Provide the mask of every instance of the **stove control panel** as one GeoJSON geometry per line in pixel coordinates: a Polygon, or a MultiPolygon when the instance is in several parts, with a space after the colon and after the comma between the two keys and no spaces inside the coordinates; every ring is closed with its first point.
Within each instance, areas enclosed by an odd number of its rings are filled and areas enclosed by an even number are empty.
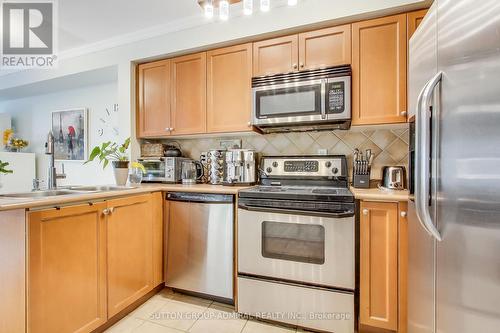
{"type": "Polygon", "coordinates": [[[301,177],[305,178],[318,177],[330,178],[335,177],[347,177],[347,166],[346,157],[342,155],[326,155],[322,156],[307,156],[281,157],[262,157],[261,162],[261,170],[265,172],[267,178],[292,177],[301,177]]]}

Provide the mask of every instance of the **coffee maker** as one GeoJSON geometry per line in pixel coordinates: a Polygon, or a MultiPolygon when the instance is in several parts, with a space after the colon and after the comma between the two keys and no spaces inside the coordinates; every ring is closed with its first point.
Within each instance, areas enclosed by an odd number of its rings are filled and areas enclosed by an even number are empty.
{"type": "Polygon", "coordinates": [[[230,149],[225,154],[225,164],[223,181],[223,185],[252,185],[256,183],[256,154],[254,150],[248,149],[230,149]]]}

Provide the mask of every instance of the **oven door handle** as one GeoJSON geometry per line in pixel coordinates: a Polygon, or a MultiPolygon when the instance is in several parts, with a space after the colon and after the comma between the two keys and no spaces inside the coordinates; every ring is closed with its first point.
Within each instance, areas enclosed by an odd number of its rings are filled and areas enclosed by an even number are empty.
{"type": "Polygon", "coordinates": [[[339,212],[326,212],[310,211],[287,209],[279,208],[259,207],[251,206],[244,204],[240,203],[238,206],[239,208],[250,211],[271,213],[286,214],[302,215],[319,217],[334,218],[338,218],[351,217],[355,215],[354,209],[350,209],[339,212]]]}

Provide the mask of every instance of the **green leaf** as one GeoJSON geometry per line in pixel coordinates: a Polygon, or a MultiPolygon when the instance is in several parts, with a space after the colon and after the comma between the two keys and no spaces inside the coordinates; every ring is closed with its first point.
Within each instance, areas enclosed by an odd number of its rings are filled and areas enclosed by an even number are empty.
{"type": "Polygon", "coordinates": [[[105,159],[103,165],[103,169],[105,169],[109,163],[109,160],[105,159]]]}
{"type": "Polygon", "coordinates": [[[89,157],[88,161],[84,162],[87,163],[94,160],[100,153],[101,151],[99,147],[97,145],[92,151],[90,156],[89,157]]]}

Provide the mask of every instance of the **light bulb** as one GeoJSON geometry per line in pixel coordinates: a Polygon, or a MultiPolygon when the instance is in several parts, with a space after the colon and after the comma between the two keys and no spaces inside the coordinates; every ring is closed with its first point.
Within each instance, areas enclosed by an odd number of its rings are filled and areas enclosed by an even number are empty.
{"type": "Polygon", "coordinates": [[[298,1],[299,0],[288,0],[288,4],[289,6],[293,6],[297,5],[298,1]]]}
{"type": "Polygon", "coordinates": [[[219,18],[222,20],[228,20],[229,16],[229,4],[228,0],[221,0],[219,3],[219,18]]]}
{"type": "Polygon", "coordinates": [[[261,0],[260,3],[260,10],[264,12],[266,12],[270,10],[270,0],[261,0]]]}
{"type": "Polygon", "coordinates": [[[253,12],[253,0],[243,0],[243,11],[245,15],[251,15],[253,12]]]}
{"type": "Polygon", "coordinates": [[[214,14],[214,7],[212,1],[213,0],[207,0],[204,6],[205,16],[205,17],[210,19],[213,18],[214,14]]]}

